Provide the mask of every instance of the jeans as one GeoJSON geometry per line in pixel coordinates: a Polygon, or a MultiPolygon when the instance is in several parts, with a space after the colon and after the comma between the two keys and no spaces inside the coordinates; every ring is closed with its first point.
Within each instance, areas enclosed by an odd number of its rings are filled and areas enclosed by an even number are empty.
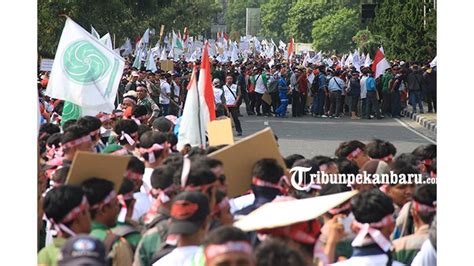
{"type": "Polygon", "coordinates": [[[330,92],[330,115],[335,115],[337,118],[340,114],[341,98],[341,91],[334,91],[330,92]]]}
{"type": "Polygon", "coordinates": [[[165,116],[169,114],[168,112],[169,106],[169,104],[161,104],[161,107],[163,116],[165,116]]]}
{"type": "Polygon", "coordinates": [[[324,108],[325,97],[326,97],[323,89],[319,89],[321,90],[318,90],[316,95],[314,96],[313,97],[313,101],[312,105],[311,112],[316,115],[323,115],[324,113],[324,108]]]}
{"type": "Polygon", "coordinates": [[[396,117],[400,116],[401,108],[400,92],[397,90],[398,91],[393,91],[391,94],[391,113],[392,117],[396,117]]]}
{"type": "Polygon", "coordinates": [[[382,109],[382,113],[387,114],[388,114],[392,112],[391,109],[393,108],[391,105],[391,101],[392,93],[391,93],[387,91],[382,91],[382,100],[383,98],[381,109],[382,109]]]}
{"type": "Polygon", "coordinates": [[[375,113],[377,118],[381,118],[379,104],[377,99],[377,95],[376,91],[368,91],[367,94],[367,115],[371,116],[372,110],[375,113]]]}
{"type": "Polygon", "coordinates": [[[272,93],[270,93],[270,94],[272,101],[272,106],[273,112],[276,112],[277,108],[280,106],[280,102],[279,93],[280,92],[276,91],[272,93]]]}
{"type": "Polygon", "coordinates": [[[241,124],[238,117],[238,107],[228,107],[230,113],[232,118],[237,132],[241,133],[242,131],[241,124]]]}
{"type": "Polygon", "coordinates": [[[367,111],[367,98],[362,98],[361,101],[361,105],[360,105],[362,117],[365,118],[369,117],[368,116],[367,111]]]}
{"type": "Polygon", "coordinates": [[[412,90],[410,91],[409,92],[409,102],[413,109],[413,112],[416,113],[417,106],[415,105],[418,105],[421,112],[423,112],[423,106],[421,98],[421,91],[416,91],[412,90]]]}
{"type": "Polygon", "coordinates": [[[261,114],[262,98],[263,96],[264,95],[256,92],[254,92],[255,98],[255,109],[257,114],[261,114]]]}
{"type": "Polygon", "coordinates": [[[358,95],[356,96],[349,96],[350,98],[351,103],[350,106],[350,112],[360,113],[358,111],[358,105],[360,96],[358,95]]]}
{"type": "Polygon", "coordinates": [[[247,112],[254,113],[255,113],[256,99],[256,93],[254,92],[250,92],[248,93],[249,101],[249,107],[247,108],[247,112]]]}
{"type": "Polygon", "coordinates": [[[300,93],[300,108],[298,110],[300,115],[305,115],[306,104],[307,98],[307,94],[300,93]]]}
{"type": "Polygon", "coordinates": [[[293,90],[292,93],[292,115],[293,117],[298,116],[300,116],[300,104],[301,106],[300,99],[301,101],[300,93],[297,91],[293,90]]]}
{"type": "Polygon", "coordinates": [[[288,104],[288,99],[281,99],[280,102],[280,104],[278,108],[277,108],[275,112],[280,116],[285,116],[286,114],[286,112],[288,104]]]}

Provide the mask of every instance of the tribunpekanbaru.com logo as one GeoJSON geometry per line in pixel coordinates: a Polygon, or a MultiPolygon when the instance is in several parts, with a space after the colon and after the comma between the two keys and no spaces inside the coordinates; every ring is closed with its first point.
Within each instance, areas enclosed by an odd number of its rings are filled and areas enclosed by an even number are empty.
{"type": "Polygon", "coordinates": [[[315,184],[321,185],[330,184],[346,184],[349,186],[356,184],[371,184],[375,185],[394,184],[419,184],[436,183],[436,179],[429,178],[427,179],[420,174],[395,174],[392,170],[388,173],[376,174],[371,174],[364,171],[359,174],[329,174],[319,171],[315,173],[307,173],[313,168],[309,167],[305,167],[297,166],[299,167],[294,167],[290,170],[291,178],[290,182],[293,187],[298,190],[305,191],[309,190],[315,184]],[[309,174],[309,178],[306,176],[309,174]]]}

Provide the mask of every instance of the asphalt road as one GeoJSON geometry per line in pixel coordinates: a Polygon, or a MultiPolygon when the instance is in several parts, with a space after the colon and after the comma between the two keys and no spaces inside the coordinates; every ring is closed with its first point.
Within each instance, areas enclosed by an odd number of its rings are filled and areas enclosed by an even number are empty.
{"type": "Polygon", "coordinates": [[[286,118],[247,116],[243,108],[244,117],[240,117],[243,130],[243,137],[250,135],[268,126],[271,127],[272,131],[278,136],[280,149],[283,156],[287,156],[291,154],[297,153],[309,158],[318,155],[334,156],[334,152],[338,146],[343,141],[356,139],[366,143],[372,139],[377,138],[389,141],[394,144],[397,149],[397,155],[406,152],[410,152],[421,144],[436,144],[436,135],[420,126],[414,121],[404,118],[398,120],[390,118],[386,118],[381,120],[351,120],[348,116],[340,119],[320,118],[314,118],[310,116],[306,116],[297,118],[290,117],[286,118]]]}

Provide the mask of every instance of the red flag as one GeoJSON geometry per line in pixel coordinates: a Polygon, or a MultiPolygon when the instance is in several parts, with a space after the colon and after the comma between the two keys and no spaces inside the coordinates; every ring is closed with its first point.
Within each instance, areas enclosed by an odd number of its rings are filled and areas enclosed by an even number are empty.
{"type": "Polygon", "coordinates": [[[221,38],[221,33],[219,30],[217,33],[217,40],[218,42],[221,38]]]}
{"type": "Polygon", "coordinates": [[[215,108],[214,95],[212,83],[210,64],[208,52],[208,43],[206,43],[203,50],[202,59],[200,67],[199,79],[198,84],[199,91],[203,92],[206,104],[208,109],[210,121],[212,121],[216,119],[215,112],[215,108]]]}
{"type": "Polygon", "coordinates": [[[184,42],[187,42],[188,36],[188,31],[187,27],[185,27],[183,32],[184,36],[184,42]]]}
{"type": "Polygon", "coordinates": [[[227,42],[229,38],[227,33],[225,31],[224,34],[224,38],[227,42]]]}
{"type": "Polygon", "coordinates": [[[294,39],[292,38],[291,37],[290,42],[288,48],[288,60],[291,60],[294,49],[293,47],[294,43],[293,45],[294,39]]]}
{"type": "Polygon", "coordinates": [[[386,69],[390,68],[390,64],[388,62],[385,58],[384,54],[381,49],[378,49],[375,55],[374,60],[372,64],[372,68],[371,68],[375,76],[373,77],[376,78],[384,73],[386,69]]]}

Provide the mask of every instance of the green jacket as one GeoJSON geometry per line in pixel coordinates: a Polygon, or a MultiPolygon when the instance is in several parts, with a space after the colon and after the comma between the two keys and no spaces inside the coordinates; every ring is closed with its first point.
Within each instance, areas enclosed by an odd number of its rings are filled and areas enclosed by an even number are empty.
{"type": "Polygon", "coordinates": [[[389,84],[390,80],[394,77],[393,76],[391,72],[387,72],[383,74],[382,79],[382,91],[387,92],[389,89],[389,84]]]}
{"type": "MultiPolygon", "coordinates": [[[[94,237],[102,241],[104,241],[107,235],[107,233],[110,229],[106,226],[96,221],[92,221],[90,236],[94,237]]],[[[140,242],[141,237],[140,233],[136,232],[137,233],[132,233],[128,234],[124,237],[130,245],[134,247],[138,246],[139,240],[140,242]]],[[[125,224],[118,224],[115,228],[119,226],[125,224]]]]}
{"type": "Polygon", "coordinates": [[[54,238],[52,243],[48,245],[41,249],[39,253],[38,252],[37,261],[38,265],[49,265],[53,266],[58,264],[58,261],[61,247],[63,246],[67,239],[61,237],[57,237],[55,238],[54,238]]]}
{"type": "Polygon", "coordinates": [[[142,266],[146,266],[151,265],[156,254],[161,248],[163,243],[165,243],[169,227],[169,213],[166,214],[160,213],[152,220],[157,223],[155,224],[144,233],[136,250],[134,258],[134,266],[138,265],[142,266]]]}

